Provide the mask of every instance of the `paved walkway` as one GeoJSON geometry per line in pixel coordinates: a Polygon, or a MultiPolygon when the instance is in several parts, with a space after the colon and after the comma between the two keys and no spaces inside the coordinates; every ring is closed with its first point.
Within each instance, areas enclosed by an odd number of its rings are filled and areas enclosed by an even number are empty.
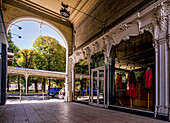
{"type": "Polygon", "coordinates": [[[54,102],[40,102],[38,103],[29,103],[11,104],[7,104],[3,106],[0,106],[0,123],[45,123],[43,122],[50,123],[164,123],[164,121],[154,119],[136,115],[134,115],[122,112],[107,109],[90,106],[83,104],[74,103],[54,102]]]}

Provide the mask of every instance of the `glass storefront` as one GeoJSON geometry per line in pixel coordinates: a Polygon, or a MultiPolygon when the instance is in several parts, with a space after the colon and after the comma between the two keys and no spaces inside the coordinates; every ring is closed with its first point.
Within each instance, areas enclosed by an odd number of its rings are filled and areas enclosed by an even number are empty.
{"type": "Polygon", "coordinates": [[[74,91],[75,89],[74,95],[74,99],[80,101],[87,101],[88,103],[89,99],[89,76],[88,65],[88,61],[87,59],[85,60],[80,62],[75,65],[75,76],[74,91]]]}
{"type": "MultiPolygon", "coordinates": [[[[90,100],[90,103],[92,98],[93,102],[94,103],[104,104],[104,68],[103,68],[100,70],[93,71],[93,85],[90,85],[89,78],[88,60],[86,59],[76,64],[75,65],[75,74],[74,91],[74,99],[77,101],[84,101],[88,102],[90,100]],[[99,85],[99,89],[97,91],[97,89],[99,85]],[[93,89],[90,87],[93,86],[93,89]],[[97,79],[99,76],[99,80],[97,79]],[[93,94],[93,98],[91,97],[93,94]],[[89,97],[90,95],[90,98],[89,97]]],[[[91,57],[91,63],[90,65],[91,71],[102,66],[104,66],[104,56],[103,52],[99,52],[91,57]]]]}
{"type": "Polygon", "coordinates": [[[130,39],[126,41],[122,41],[121,43],[116,46],[112,47],[110,59],[110,76],[111,80],[110,95],[111,99],[110,100],[112,105],[134,108],[138,109],[154,111],[154,99],[155,75],[155,54],[154,49],[152,45],[153,41],[152,40],[152,35],[148,32],[143,32],[145,33],[135,37],[130,37],[130,39]]]}
{"type": "Polygon", "coordinates": [[[90,88],[91,92],[90,99],[92,99],[91,104],[96,105],[100,105],[104,106],[105,102],[106,87],[105,84],[105,69],[104,56],[103,52],[101,52],[94,54],[91,58],[91,84],[92,82],[91,86],[91,90],[90,88]]]}

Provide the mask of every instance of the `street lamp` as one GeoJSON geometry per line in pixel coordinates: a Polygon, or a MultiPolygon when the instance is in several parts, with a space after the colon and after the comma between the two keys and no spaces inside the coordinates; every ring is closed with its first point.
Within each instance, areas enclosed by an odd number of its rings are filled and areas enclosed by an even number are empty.
{"type": "Polygon", "coordinates": [[[64,17],[68,18],[70,16],[70,12],[65,9],[68,8],[68,5],[65,5],[62,1],[61,5],[65,8],[61,8],[60,10],[60,14],[64,17]]]}
{"type": "Polygon", "coordinates": [[[13,33],[10,34],[14,35],[19,37],[17,38],[23,38],[21,36],[13,33]]]}

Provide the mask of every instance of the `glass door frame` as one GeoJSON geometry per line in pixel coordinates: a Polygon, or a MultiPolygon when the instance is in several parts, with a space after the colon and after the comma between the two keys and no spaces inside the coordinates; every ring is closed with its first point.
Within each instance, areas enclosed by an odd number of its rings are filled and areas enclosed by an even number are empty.
{"type": "Polygon", "coordinates": [[[106,76],[105,71],[105,66],[102,66],[91,70],[91,89],[90,87],[91,94],[91,100],[90,104],[93,105],[103,107],[105,107],[106,102],[105,104],[106,100],[106,92],[107,94],[105,86],[106,86],[105,82],[106,84],[105,79],[106,76]],[[104,70],[104,104],[99,104],[99,80],[100,82],[99,77],[99,72],[100,70],[104,70]],[[97,71],[97,103],[93,103],[93,72],[94,72],[97,71]]]}

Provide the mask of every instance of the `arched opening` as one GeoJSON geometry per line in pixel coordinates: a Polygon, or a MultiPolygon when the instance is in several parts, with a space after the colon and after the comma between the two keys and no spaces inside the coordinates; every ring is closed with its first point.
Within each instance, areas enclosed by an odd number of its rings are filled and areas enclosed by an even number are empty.
{"type": "Polygon", "coordinates": [[[117,45],[112,47],[112,49],[110,55],[110,78],[111,82],[110,93],[110,104],[116,106],[127,107],[145,110],[154,111],[154,106],[155,94],[154,90],[155,86],[155,56],[154,47],[152,46],[153,40],[152,41],[152,36],[149,32],[145,31],[144,33],[137,36],[131,37],[130,38],[130,39],[126,41],[122,41],[117,45]]]}
{"type": "MultiPolygon", "coordinates": [[[[22,18],[17,18],[10,22],[8,25],[7,32],[12,26],[13,25],[14,25],[20,22],[27,21],[31,21],[40,23],[40,29],[42,25],[46,25],[50,28],[54,30],[59,36],[59,37],[63,42],[63,44],[66,49],[65,56],[66,56],[65,58],[65,62],[66,64],[62,66],[65,66],[64,71],[63,70],[61,71],[57,71],[60,72],[64,72],[63,76],[64,74],[65,84],[64,82],[66,93],[66,94],[65,94],[67,98],[67,93],[68,88],[67,81],[68,65],[68,46],[67,41],[65,37],[61,31],[56,27],[50,23],[44,20],[39,19],[34,17],[20,17],[22,18]]],[[[48,82],[46,82],[46,83],[50,83],[49,79],[50,80],[53,79],[55,81],[59,83],[59,84],[55,85],[57,86],[62,85],[63,87],[63,85],[61,82],[60,84],[58,78],[52,77],[50,75],[45,77],[48,78],[48,82]]],[[[27,75],[31,77],[28,78],[28,82],[30,78],[33,79],[33,77],[37,77],[33,75],[27,75]]],[[[49,66],[49,70],[54,71],[56,70],[53,70],[53,67],[49,66]]],[[[47,36],[49,39],[50,40],[54,39],[54,38],[47,36]]],[[[57,49],[59,47],[57,46],[62,47],[61,45],[53,45],[56,46],[57,49]]],[[[49,60],[53,60],[49,58],[49,59],[48,63],[52,61],[49,60]]],[[[41,68],[38,70],[47,70],[45,69],[41,69],[41,68]]],[[[49,52],[52,52],[54,51],[50,51],[50,50],[49,48],[49,52]]],[[[43,88],[45,89],[46,87],[44,86],[43,88]]],[[[42,80],[44,81],[43,84],[44,82],[45,84],[45,80],[42,80]]],[[[41,62],[43,61],[39,61],[37,62],[41,62]]],[[[53,63],[54,65],[57,63],[53,63]]],[[[27,92],[26,88],[25,89],[27,92]]],[[[38,42],[37,44],[39,44],[38,42]]],[[[43,39],[43,36],[42,37],[43,39]]],[[[48,91],[48,88],[47,89],[48,91]]]]}

